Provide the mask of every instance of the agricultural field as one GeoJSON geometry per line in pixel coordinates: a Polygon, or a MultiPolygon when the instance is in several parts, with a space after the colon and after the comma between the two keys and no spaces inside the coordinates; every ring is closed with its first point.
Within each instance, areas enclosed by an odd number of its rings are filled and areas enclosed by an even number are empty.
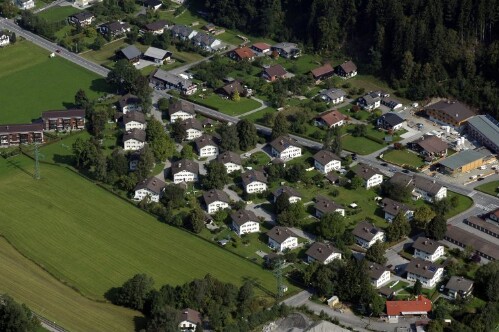
{"type": "Polygon", "coordinates": [[[0,91],[2,91],[2,111],[0,115],[0,123],[25,123],[40,117],[42,112],[47,110],[62,109],[72,106],[75,94],[80,88],[85,90],[90,98],[95,98],[111,91],[104,79],[60,57],[50,58],[48,52],[27,41],[23,40],[2,49],[0,53],[0,91]]]}
{"type": "Polygon", "coordinates": [[[65,20],[71,15],[78,13],[80,10],[72,6],[57,6],[50,8],[39,13],[37,16],[44,19],[48,22],[50,23],[55,22],[59,22],[65,20]]]}
{"type": "Polygon", "coordinates": [[[166,283],[177,285],[209,273],[222,281],[239,284],[248,279],[254,280],[267,290],[274,290],[275,281],[271,273],[254,264],[184,231],[161,223],[148,214],[63,167],[41,164],[41,181],[32,180],[33,160],[22,156],[0,161],[0,186],[13,189],[0,194],[3,207],[0,213],[0,233],[22,254],[31,259],[61,281],[93,299],[104,300],[104,295],[110,288],[118,286],[136,273],[147,273],[155,279],[157,288],[166,283]]]}
{"type": "Polygon", "coordinates": [[[72,331],[135,331],[134,318],[140,317],[141,313],[106,303],[93,301],[83,296],[71,288],[57,280],[39,266],[22,255],[11,246],[4,238],[0,238],[0,259],[2,263],[2,269],[0,269],[0,293],[7,293],[19,302],[24,303],[37,313],[72,331]]]}

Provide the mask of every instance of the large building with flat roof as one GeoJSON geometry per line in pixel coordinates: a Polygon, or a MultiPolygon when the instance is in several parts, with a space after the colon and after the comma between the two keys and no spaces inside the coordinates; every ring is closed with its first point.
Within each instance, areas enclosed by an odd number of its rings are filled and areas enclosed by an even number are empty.
{"type": "Polygon", "coordinates": [[[499,152],[499,122],[494,119],[490,116],[484,115],[478,115],[468,120],[468,127],[467,131],[470,138],[476,140],[491,150],[492,152],[497,153],[499,152]]]}
{"type": "Polygon", "coordinates": [[[483,165],[489,161],[493,157],[490,151],[486,149],[480,149],[476,150],[465,150],[457,153],[439,162],[441,166],[441,172],[448,174],[453,174],[464,173],[471,170],[475,169],[483,165]]]}

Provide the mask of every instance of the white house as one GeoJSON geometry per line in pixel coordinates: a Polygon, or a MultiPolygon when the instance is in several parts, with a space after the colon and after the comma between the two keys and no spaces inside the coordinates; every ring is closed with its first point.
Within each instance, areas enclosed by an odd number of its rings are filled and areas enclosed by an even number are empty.
{"type": "Polygon", "coordinates": [[[258,218],[253,211],[241,209],[241,210],[235,212],[231,214],[232,226],[236,233],[240,236],[244,234],[251,233],[255,233],[260,231],[260,223],[258,218]]]}
{"type": "Polygon", "coordinates": [[[35,2],[32,0],[16,0],[16,3],[19,8],[23,10],[26,10],[31,9],[35,7],[35,2]]]}
{"type": "Polygon", "coordinates": [[[144,113],[140,112],[129,112],[125,114],[124,114],[122,118],[123,124],[125,128],[126,131],[130,131],[134,129],[146,130],[146,122],[144,113]]]}
{"type": "Polygon", "coordinates": [[[371,280],[371,284],[376,288],[378,288],[385,284],[389,282],[391,277],[391,274],[389,270],[383,266],[374,262],[367,261],[368,269],[369,276],[371,280]]]}
{"type": "Polygon", "coordinates": [[[332,88],[324,91],[320,93],[320,98],[325,101],[334,104],[334,105],[342,103],[344,101],[344,97],[347,95],[343,90],[339,89],[332,88]]]}
{"type": "Polygon", "coordinates": [[[314,160],[314,167],[320,172],[326,174],[334,170],[338,172],[341,168],[341,159],[330,151],[325,150],[321,150],[315,154],[313,158],[314,160]]]}
{"type": "Polygon", "coordinates": [[[403,173],[397,172],[390,178],[389,182],[403,187],[408,187],[412,189],[413,199],[422,199],[429,202],[437,201],[443,198],[447,197],[447,188],[438,183],[437,184],[435,180],[431,180],[418,175],[408,175],[403,173]]]}
{"type": "Polygon", "coordinates": [[[230,199],[228,195],[224,191],[216,189],[213,189],[203,193],[203,197],[206,207],[207,212],[210,214],[216,213],[217,211],[229,208],[230,199]]]}
{"type": "Polygon", "coordinates": [[[400,213],[404,214],[408,221],[412,221],[414,213],[414,209],[411,208],[403,203],[393,200],[389,198],[384,198],[381,202],[381,206],[384,213],[384,217],[388,222],[392,222],[396,215],[400,213]]]}
{"type": "Polygon", "coordinates": [[[184,128],[186,132],[186,140],[194,140],[202,136],[203,134],[203,127],[200,121],[195,118],[189,118],[187,119],[182,121],[181,124],[184,128]]]}
{"type": "Polygon", "coordinates": [[[174,183],[189,182],[197,182],[199,173],[199,164],[195,163],[193,160],[182,159],[175,162],[172,162],[171,171],[174,183]]]}
{"type": "Polygon", "coordinates": [[[170,118],[170,122],[174,122],[178,120],[180,121],[184,121],[188,119],[191,119],[195,117],[195,113],[194,104],[190,103],[188,103],[182,100],[179,100],[174,103],[170,105],[168,111],[170,118]]]}
{"type": "Polygon", "coordinates": [[[281,252],[287,249],[291,250],[292,249],[298,247],[298,239],[296,235],[288,228],[279,226],[274,226],[271,230],[267,232],[268,240],[268,246],[280,252],[281,252]]]}
{"type": "Polygon", "coordinates": [[[140,100],[137,96],[130,94],[126,94],[119,99],[118,104],[118,105],[120,109],[123,114],[127,114],[129,112],[140,112],[142,111],[142,107],[140,105],[140,100]]]}
{"type": "Polygon", "coordinates": [[[288,136],[280,136],[274,140],[270,143],[272,156],[279,158],[282,160],[289,160],[298,157],[302,156],[302,150],[301,146],[297,141],[293,139],[288,136]]]}
{"type": "Polygon", "coordinates": [[[219,152],[219,150],[218,146],[214,141],[213,137],[209,135],[205,135],[198,138],[194,141],[196,149],[198,153],[199,157],[206,157],[217,156],[219,152]]]}
{"type": "Polygon", "coordinates": [[[314,242],[306,252],[307,258],[307,263],[312,263],[316,261],[326,265],[336,259],[340,259],[341,261],[342,256],[341,252],[330,244],[327,244],[318,242],[314,242]]]}
{"type": "Polygon", "coordinates": [[[242,169],[242,163],[241,159],[239,155],[231,151],[225,151],[217,156],[217,161],[221,163],[225,166],[227,173],[229,174],[235,171],[241,171],[242,169]]]}
{"type": "Polygon", "coordinates": [[[385,242],[385,234],[382,230],[371,224],[366,221],[364,221],[357,224],[352,233],[354,235],[355,241],[358,245],[366,249],[370,248],[372,245],[378,241],[385,242]]]}
{"type": "Polygon", "coordinates": [[[474,285],[473,281],[460,276],[452,276],[448,282],[445,287],[448,291],[448,295],[454,299],[457,299],[459,295],[461,298],[465,298],[472,294],[473,286],[474,285]]]}
{"type": "Polygon", "coordinates": [[[444,255],[444,246],[437,241],[433,240],[424,237],[420,237],[413,243],[414,253],[413,257],[422,259],[427,261],[434,262],[444,255]]]}
{"type": "Polygon", "coordinates": [[[366,188],[367,189],[380,185],[383,181],[383,176],[381,172],[377,169],[372,167],[365,164],[359,163],[358,167],[355,170],[356,175],[363,179],[364,180],[364,184],[366,188]]]}
{"type": "Polygon", "coordinates": [[[288,202],[292,204],[302,200],[301,194],[293,188],[292,188],[288,186],[282,186],[278,188],[273,192],[274,200],[274,204],[277,200],[280,195],[285,194],[288,196],[288,202]]]}
{"type": "Polygon", "coordinates": [[[207,51],[212,52],[218,49],[221,45],[221,41],[215,38],[211,35],[206,33],[201,32],[197,34],[192,38],[192,42],[197,46],[198,46],[207,51]]]}
{"type": "Polygon", "coordinates": [[[441,265],[434,263],[419,258],[415,258],[410,261],[406,268],[407,274],[407,280],[415,282],[415,281],[419,280],[424,288],[433,288],[441,280],[443,275],[444,269],[441,265]]]}
{"type": "Polygon", "coordinates": [[[202,324],[202,320],[201,315],[198,311],[192,309],[186,308],[181,313],[180,318],[180,322],[178,326],[178,327],[182,332],[191,331],[195,331],[197,326],[198,325],[202,324]]]}
{"type": "Polygon", "coordinates": [[[334,202],[323,196],[319,196],[315,197],[315,202],[316,202],[314,206],[315,211],[315,215],[317,218],[321,218],[322,216],[326,214],[337,213],[341,214],[344,218],[345,214],[345,210],[344,207],[334,202]]]}
{"type": "Polygon", "coordinates": [[[0,47],[2,47],[10,44],[10,36],[8,34],[1,32],[0,33],[0,47]]]}
{"type": "Polygon", "coordinates": [[[154,202],[159,202],[163,192],[165,185],[166,187],[166,183],[157,178],[151,177],[141,182],[136,186],[134,190],[135,194],[133,199],[136,201],[141,201],[148,196],[149,201],[154,202]]]}
{"type": "Polygon", "coordinates": [[[362,109],[370,111],[380,107],[381,103],[381,99],[377,93],[375,92],[371,92],[358,99],[357,103],[362,109]]]}
{"type": "Polygon", "coordinates": [[[267,190],[267,179],[263,172],[254,170],[250,170],[242,174],[241,179],[242,177],[243,186],[246,193],[250,194],[255,193],[259,193],[263,192],[267,190]]]}
{"type": "Polygon", "coordinates": [[[130,131],[126,132],[123,136],[124,150],[129,151],[134,151],[142,149],[145,146],[146,142],[146,133],[144,130],[140,129],[133,129],[130,131]]]}

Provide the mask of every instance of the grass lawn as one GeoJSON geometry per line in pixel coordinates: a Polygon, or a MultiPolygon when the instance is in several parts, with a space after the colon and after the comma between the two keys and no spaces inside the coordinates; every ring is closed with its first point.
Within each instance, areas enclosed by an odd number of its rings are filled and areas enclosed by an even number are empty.
{"type": "Polygon", "coordinates": [[[108,43],[103,46],[100,50],[96,51],[91,50],[80,54],[87,59],[92,61],[101,65],[105,65],[110,66],[113,61],[111,58],[114,57],[116,51],[126,46],[125,39],[116,40],[108,43]]]}
{"type": "Polygon", "coordinates": [[[69,16],[77,13],[81,11],[80,10],[74,7],[70,6],[57,6],[50,8],[39,13],[37,16],[44,19],[49,23],[62,21],[67,19],[69,16]]]}
{"type": "Polygon", "coordinates": [[[352,152],[357,153],[361,155],[365,155],[370,154],[381,149],[385,146],[364,137],[355,137],[349,134],[342,137],[342,143],[343,149],[352,152]]]}
{"type": "Polygon", "coordinates": [[[23,256],[10,245],[4,238],[0,238],[0,259],[2,263],[2,269],[0,269],[0,293],[8,293],[17,301],[24,303],[37,313],[72,331],[134,331],[134,317],[142,315],[138,312],[109,304],[90,300],[57,280],[37,265],[23,256]]]}
{"type": "Polygon", "coordinates": [[[249,167],[248,166],[252,167],[256,169],[261,169],[271,161],[270,157],[264,152],[263,151],[259,151],[254,153],[248,158],[246,160],[245,158],[243,163],[245,167],[249,167]]]}
{"type": "Polygon", "coordinates": [[[248,98],[242,97],[238,102],[228,99],[224,99],[214,93],[206,95],[206,93],[202,99],[198,93],[198,95],[190,96],[188,99],[194,102],[197,102],[205,105],[219,110],[219,111],[228,115],[235,116],[243,114],[257,108],[262,105],[258,102],[248,98]]]}
{"type": "Polygon", "coordinates": [[[268,113],[273,114],[273,113],[277,113],[277,110],[273,108],[269,107],[266,107],[266,108],[248,115],[242,117],[242,118],[247,119],[252,122],[258,123],[260,124],[264,124],[263,121],[264,116],[268,113]]]}
{"type": "Polygon", "coordinates": [[[0,123],[25,123],[40,117],[42,111],[57,109],[63,109],[73,105],[75,92],[82,87],[91,99],[108,92],[110,90],[104,79],[60,57],[50,58],[48,52],[27,41],[23,40],[2,49],[0,53],[0,90],[2,94],[1,106],[3,110],[0,114],[0,123]]]}
{"type": "Polygon", "coordinates": [[[470,197],[462,195],[452,191],[448,191],[447,196],[450,200],[454,197],[458,197],[458,203],[456,207],[451,209],[444,217],[448,219],[465,211],[472,207],[473,203],[473,201],[470,197]]]}
{"type": "Polygon", "coordinates": [[[494,181],[492,182],[486,183],[482,185],[476,187],[475,189],[496,197],[499,192],[499,190],[497,189],[499,186],[499,181],[494,181]]]}
{"type": "Polygon", "coordinates": [[[392,150],[383,154],[383,159],[391,163],[402,166],[405,165],[412,166],[417,168],[425,164],[422,159],[419,155],[408,150],[392,150]]]}
{"type": "Polygon", "coordinates": [[[411,102],[408,100],[394,95],[394,89],[390,88],[388,84],[375,77],[371,75],[358,75],[354,77],[345,81],[345,83],[349,83],[353,87],[364,88],[366,93],[370,91],[382,90],[390,93],[392,97],[398,100],[404,104],[408,104],[411,102]]]}
{"type": "Polygon", "coordinates": [[[268,290],[273,290],[275,282],[273,276],[259,267],[195,236],[179,229],[162,224],[149,215],[63,167],[41,164],[41,180],[35,181],[32,176],[33,161],[25,157],[17,157],[0,161],[0,186],[11,189],[0,194],[1,206],[0,231],[21,253],[39,264],[57,278],[92,298],[102,300],[106,291],[121,284],[136,273],[147,273],[154,278],[158,287],[166,283],[177,285],[209,273],[223,281],[240,284],[249,278],[258,282],[268,290]]]}

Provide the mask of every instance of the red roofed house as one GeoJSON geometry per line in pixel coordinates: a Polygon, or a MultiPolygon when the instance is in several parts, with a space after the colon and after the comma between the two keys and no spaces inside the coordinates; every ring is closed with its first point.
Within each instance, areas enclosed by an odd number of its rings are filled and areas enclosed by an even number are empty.
{"type": "Polygon", "coordinates": [[[330,128],[338,126],[342,126],[347,118],[347,117],[338,111],[336,110],[331,110],[333,111],[326,112],[318,116],[315,120],[315,125],[330,128]]]}
{"type": "Polygon", "coordinates": [[[202,323],[201,315],[198,311],[188,308],[187,308],[182,311],[181,315],[181,321],[179,324],[179,329],[182,331],[192,331],[196,330],[197,325],[203,324],[202,323]]]}
{"type": "Polygon", "coordinates": [[[277,64],[264,69],[262,75],[262,77],[268,81],[274,81],[278,79],[284,79],[288,73],[280,64],[277,64]]]}
{"type": "Polygon", "coordinates": [[[244,46],[246,47],[241,47],[236,49],[229,53],[229,57],[235,60],[239,61],[244,60],[253,61],[255,57],[255,55],[254,51],[250,49],[251,48],[244,46]]]}
{"type": "Polygon", "coordinates": [[[406,301],[386,301],[386,310],[388,318],[397,318],[397,320],[399,316],[408,316],[406,315],[415,316],[424,316],[428,314],[432,309],[432,302],[427,298],[422,295],[419,295],[416,300],[406,301]]]}
{"type": "Polygon", "coordinates": [[[271,47],[270,45],[265,43],[260,42],[252,45],[251,48],[252,49],[257,52],[265,54],[270,53],[271,47]]]}
{"type": "Polygon", "coordinates": [[[327,63],[322,66],[311,70],[311,72],[313,76],[316,81],[323,80],[332,77],[334,73],[334,70],[332,66],[328,63],[327,63]]]}

